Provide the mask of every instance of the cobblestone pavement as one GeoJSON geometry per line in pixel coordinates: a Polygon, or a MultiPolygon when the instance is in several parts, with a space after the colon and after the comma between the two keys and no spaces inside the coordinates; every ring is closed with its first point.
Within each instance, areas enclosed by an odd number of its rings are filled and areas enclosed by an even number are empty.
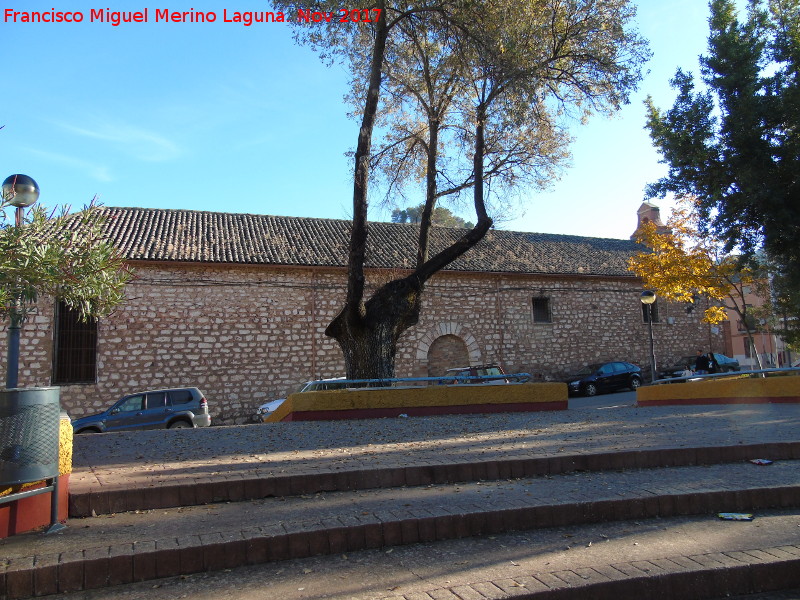
{"type": "MultiPolygon", "coordinates": [[[[172,539],[187,535],[202,536],[224,531],[258,530],[266,532],[324,531],[331,523],[348,524],[387,523],[436,518],[450,515],[485,514],[514,509],[530,510],[539,507],[568,506],[574,507],[602,501],[643,501],[661,496],[698,495],[720,495],[729,490],[771,489],[800,484],[800,461],[785,460],[765,468],[748,463],[606,472],[578,472],[556,476],[339,492],[331,492],[185,507],[138,511],[99,516],[93,519],[72,519],[67,530],[52,536],[33,535],[17,536],[0,541],[0,547],[8,558],[42,553],[73,552],[82,548],[113,546],[129,541],[132,528],[136,528],[138,541],[172,539]]],[[[673,512],[673,508],[663,507],[660,514],[673,512]]],[[[718,511],[731,510],[721,506],[718,511]]]]}
{"type": "MultiPolygon", "coordinates": [[[[737,584],[725,588],[728,595],[754,589],[749,578],[759,564],[793,588],[800,569],[800,460],[786,460],[762,467],[746,462],[692,466],[574,472],[554,475],[303,494],[113,514],[70,520],[68,529],[54,535],[26,534],[0,541],[0,554],[9,558],[5,575],[9,590],[38,592],[49,589],[70,592],[121,574],[120,565],[150,581],[64,595],[69,598],[209,598],[301,600],[305,598],[415,600],[486,600],[575,589],[574,598],[588,598],[582,586],[615,584],[650,598],[656,584],[668,586],[674,598],[711,597],[723,574],[737,584]],[[758,510],[754,522],[734,522],[717,520],[715,502],[787,507],[758,510]],[[458,526],[485,532],[461,540],[458,526]],[[302,558],[322,543],[326,556],[302,558]],[[285,560],[238,566],[268,560],[272,552],[285,560]],[[573,510],[584,515],[567,527],[573,510]],[[691,586],[707,595],[686,595],[691,586]],[[197,566],[184,570],[184,559],[197,566]],[[283,540],[283,550],[270,546],[283,540]]],[[[229,480],[232,473],[268,480],[280,474],[354,472],[431,464],[497,461],[579,454],[596,455],[642,449],[715,448],[800,441],[800,405],[763,405],[579,409],[559,412],[405,418],[356,421],[264,424],[75,437],[72,490],[113,488],[143,490],[201,479],[229,480]]]]}
{"type": "Polygon", "coordinates": [[[111,484],[123,477],[127,482],[154,483],[256,470],[262,475],[401,466],[414,462],[450,460],[454,462],[549,455],[670,447],[721,446],[767,442],[796,441],[800,435],[800,404],[770,404],[721,407],[625,407],[605,410],[585,409],[551,412],[493,414],[328,422],[295,422],[169,431],[146,431],[108,435],[83,435],[75,437],[73,486],[111,484]]]}
{"type": "MultiPolygon", "coordinates": [[[[764,511],[752,523],[726,522],[709,517],[642,520],[554,528],[349,553],[286,561],[164,579],[58,596],[66,600],[170,600],[183,597],[195,600],[306,600],[317,599],[340,600],[479,600],[512,598],[528,591],[538,591],[544,582],[566,585],[563,580],[571,576],[604,573],[620,576],[631,568],[651,569],[714,565],[721,570],[729,554],[774,546],[797,548],[800,516],[797,511],[764,511]]],[[[716,595],[670,595],[668,587],[658,594],[644,590],[612,596],[616,598],[712,598],[716,595]]],[[[738,600],[797,600],[800,595],[789,591],[739,597],[738,600]]],[[[595,599],[591,592],[576,590],[575,599],[595,599]]]]}

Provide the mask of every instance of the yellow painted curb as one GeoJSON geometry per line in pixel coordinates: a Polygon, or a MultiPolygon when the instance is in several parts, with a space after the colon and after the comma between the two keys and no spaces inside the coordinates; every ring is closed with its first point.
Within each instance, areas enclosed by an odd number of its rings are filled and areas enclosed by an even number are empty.
{"type": "Polygon", "coordinates": [[[441,407],[444,415],[447,407],[483,405],[566,403],[568,399],[567,386],[563,383],[534,383],[530,384],[489,384],[391,388],[383,389],[357,389],[310,392],[292,394],[267,421],[274,422],[281,421],[292,413],[353,410],[360,411],[441,407]]]}
{"type": "Polygon", "coordinates": [[[764,378],[737,378],[657,385],[641,387],[637,391],[637,401],[640,405],[655,404],[686,403],[707,401],[717,403],[730,403],[751,401],[758,402],[800,402],[800,376],[781,376],[764,378]]]}

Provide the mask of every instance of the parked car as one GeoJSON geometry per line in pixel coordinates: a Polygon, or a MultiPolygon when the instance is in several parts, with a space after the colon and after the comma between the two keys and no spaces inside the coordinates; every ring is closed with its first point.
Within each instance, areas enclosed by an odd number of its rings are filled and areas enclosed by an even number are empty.
{"type": "Polygon", "coordinates": [[[722,354],[714,353],[714,357],[718,365],[718,369],[717,372],[727,372],[740,371],[740,363],[736,359],[728,357],[722,354]]]}
{"type": "MultiPolygon", "coordinates": [[[[342,381],[346,378],[338,378],[310,381],[301,384],[295,393],[341,389],[346,388],[346,384],[342,381]]],[[[263,404],[256,409],[255,420],[258,422],[267,422],[267,419],[285,402],[286,398],[280,398],[263,404]]]]}
{"type": "Polygon", "coordinates": [[[455,368],[447,369],[445,377],[455,376],[453,383],[508,383],[507,379],[498,377],[505,374],[503,370],[499,365],[493,364],[481,365],[455,368]]]}
{"type": "MultiPolygon", "coordinates": [[[[687,365],[691,370],[695,370],[695,365],[696,355],[683,357],[673,365],[659,371],[658,378],[663,379],[676,378],[681,377],[683,372],[687,365]]],[[[727,372],[740,371],[740,365],[737,360],[718,353],[713,353],[718,365],[718,372],[724,373],[727,372]]]]}
{"type": "Polygon", "coordinates": [[[211,416],[209,412],[207,400],[199,389],[192,387],[144,391],[126,395],[107,410],[101,413],[76,419],[72,423],[74,433],[98,433],[142,429],[207,427],[211,425],[211,416]]]}
{"type": "Polygon", "coordinates": [[[683,357],[674,364],[659,371],[658,374],[659,379],[665,379],[681,377],[683,372],[687,366],[693,371],[695,370],[695,365],[696,355],[683,357]]]}
{"type": "Polygon", "coordinates": [[[611,362],[590,364],[564,380],[568,384],[569,395],[577,395],[594,396],[599,393],[628,388],[635,390],[642,384],[641,368],[631,363],[618,361],[620,362],[611,362]]]}

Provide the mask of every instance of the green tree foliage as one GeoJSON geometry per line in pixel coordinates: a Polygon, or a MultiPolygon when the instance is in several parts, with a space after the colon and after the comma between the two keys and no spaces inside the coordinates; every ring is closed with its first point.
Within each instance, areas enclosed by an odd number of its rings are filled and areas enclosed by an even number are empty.
{"type": "MultiPolygon", "coordinates": [[[[462,218],[454,214],[448,209],[444,207],[438,206],[434,209],[432,216],[432,224],[437,226],[453,228],[473,228],[474,224],[466,221],[462,218]]],[[[395,223],[408,223],[417,224],[421,222],[425,206],[424,203],[420,205],[403,209],[394,209],[391,216],[391,221],[395,223]]]]}
{"type": "Polygon", "coordinates": [[[69,214],[66,208],[50,214],[40,205],[36,205],[26,211],[21,227],[16,227],[12,216],[13,210],[4,199],[0,205],[0,314],[4,319],[25,317],[41,295],[48,295],[63,301],[85,319],[106,316],[124,299],[124,287],[132,274],[115,248],[104,240],[103,230],[104,217],[100,208],[93,203],[80,212],[69,214]]]}
{"type": "Polygon", "coordinates": [[[703,228],[712,231],[725,240],[727,252],[737,249],[752,256],[762,245],[771,257],[783,265],[785,274],[795,289],[800,289],[800,132],[800,81],[800,0],[750,0],[744,16],[740,17],[734,0],[712,0],[708,55],[701,58],[701,71],[698,83],[692,74],[679,69],[671,83],[678,93],[673,107],[665,111],[658,109],[650,98],[647,102],[648,126],[654,144],[669,167],[668,174],[647,189],[650,197],[671,194],[693,196],[698,199],[703,228]]]}
{"type": "MultiPolygon", "coordinates": [[[[344,307],[325,331],[341,345],[349,378],[392,377],[397,343],[401,335],[418,321],[424,284],[435,274],[479,243],[493,223],[486,206],[490,188],[547,180],[564,157],[567,138],[560,120],[569,116],[612,111],[625,101],[640,79],[640,68],[647,55],[646,45],[633,26],[634,11],[629,0],[415,0],[399,3],[388,0],[357,2],[351,7],[376,17],[368,23],[299,23],[295,31],[299,41],[312,45],[326,59],[343,63],[352,75],[352,99],[360,126],[354,153],[353,219],[348,258],[348,284],[344,307]],[[404,186],[410,174],[424,182],[424,207],[420,222],[415,269],[411,273],[377,287],[370,299],[365,299],[366,280],[364,268],[369,228],[367,220],[368,192],[374,167],[379,166],[392,185],[404,186]],[[471,190],[476,222],[448,247],[429,256],[430,235],[436,203],[443,195],[471,190]],[[386,135],[375,153],[372,148],[375,128],[386,135]]],[[[302,5],[303,10],[338,13],[340,6],[332,0],[316,0],[302,5]]],[[[279,0],[276,7],[293,15],[301,8],[290,1],[279,0]]]]}
{"type": "Polygon", "coordinates": [[[767,303],[759,308],[758,317],[767,321],[773,333],[779,336],[790,348],[796,358],[800,357],[800,289],[794,286],[788,277],[784,275],[785,269],[769,263],[768,268],[771,274],[770,281],[770,292],[767,303]]]}

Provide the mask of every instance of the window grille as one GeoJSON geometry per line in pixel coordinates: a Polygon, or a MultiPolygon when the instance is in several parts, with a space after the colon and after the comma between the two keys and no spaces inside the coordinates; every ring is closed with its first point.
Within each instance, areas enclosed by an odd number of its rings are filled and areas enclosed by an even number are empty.
{"type": "Polygon", "coordinates": [[[97,322],[94,318],[84,322],[80,320],[79,312],[60,301],[56,303],[53,361],[53,384],[95,383],[96,379],[97,349],[97,322]]]}
{"type": "Polygon", "coordinates": [[[533,319],[534,323],[548,323],[552,322],[550,304],[549,298],[543,297],[536,297],[532,299],[533,319]]]}

